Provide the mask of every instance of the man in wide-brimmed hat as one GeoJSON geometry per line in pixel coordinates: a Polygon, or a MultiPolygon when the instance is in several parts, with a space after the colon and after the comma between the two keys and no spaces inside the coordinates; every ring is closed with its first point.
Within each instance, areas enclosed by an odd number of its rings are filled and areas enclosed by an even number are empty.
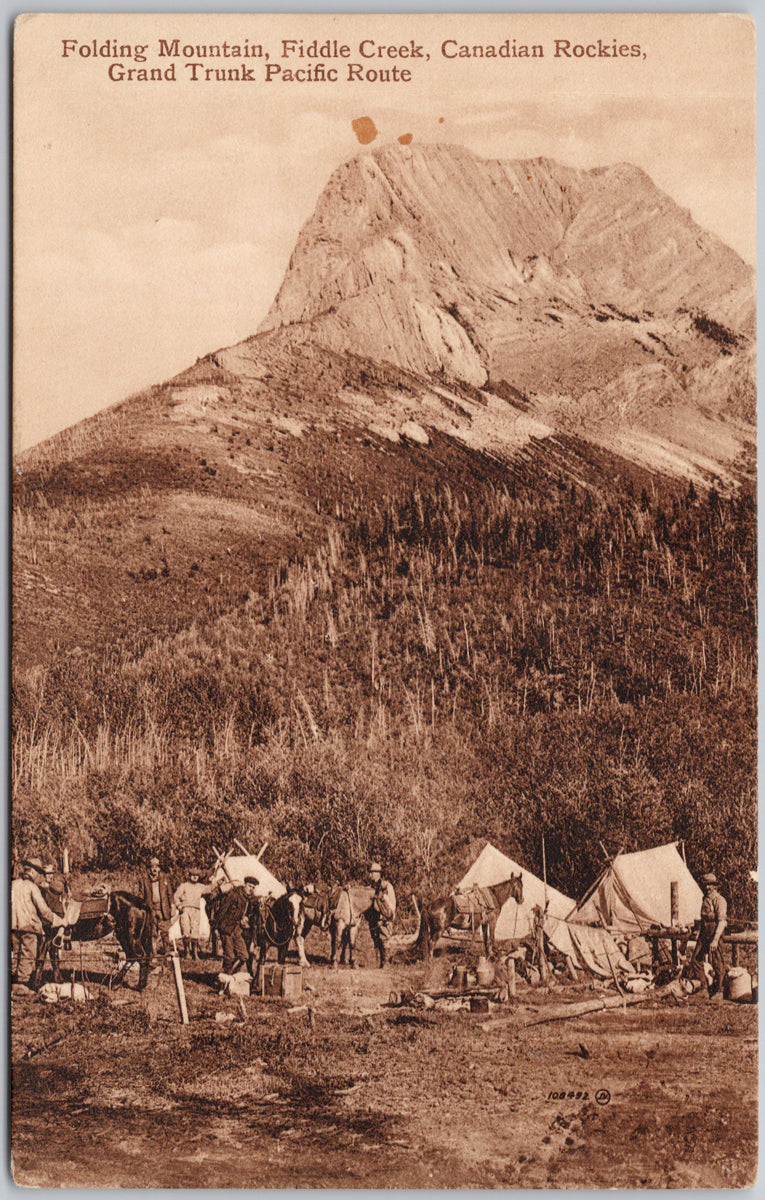
{"type": "MultiPolygon", "coordinates": [[[[55,862],[47,861],[43,869],[43,875],[38,882],[45,902],[51,910],[59,916],[64,917],[67,888],[65,877],[58,871],[55,862]]],[[[46,935],[41,939],[38,950],[38,957],[35,969],[33,986],[37,989],[42,982],[46,959],[50,957],[54,982],[60,982],[60,950],[61,934],[53,938],[50,931],[46,931],[46,935]]]]}
{"type": "Polygon", "coordinates": [[[700,927],[695,949],[690,964],[690,973],[706,987],[710,998],[721,993],[725,970],[725,964],[720,944],[727,923],[727,902],[718,890],[718,882],[714,873],[706,873],[701,880],[704,893],[701,908],[700,927]],[[703,965],[708,956],[713,972],[713,983],[709,987],[703,965]]]}
{"type": "Polygon", "coordinates": [[[379,956],[379,967],[383,968],[388,961],[387,944],[393,932],[393,922],[396,910],[396,897],[393,885],[383,877],[381,863],[372,861],[369,870],[369,877],[373,890],[371,905],[367,914],[372,939],[379,956]]]}
{"type": "Polygon", "coordinates": [[[43,863],[39,858],[33,857],[22,861],[22,877],[13,881],[11,892],[12,914],[12,979],[19,989],[29,990],[34,978],[39,949],[45,930],[45,926],[61,927],[65,920],[47,905],[37,881],[44,877],[43,863]]]}

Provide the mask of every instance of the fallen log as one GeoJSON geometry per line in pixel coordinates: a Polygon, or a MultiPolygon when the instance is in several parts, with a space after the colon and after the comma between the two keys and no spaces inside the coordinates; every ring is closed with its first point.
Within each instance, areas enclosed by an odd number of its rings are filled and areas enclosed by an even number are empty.
{"type": "MultiPolygon", "coordinates": [[[[643,1003],[672,994],[678,995],[677,989],[672,983],[664,987],[632,995],[604,997],[597,999],[548,1009],[546,1013],[524,1023],[524,1028],[554,1021],[569,1019],[609,1009],[619,1009],[631,1005],[643,1003]]],[[[502,1019],[482,1023],[481,1029],[489,1031],[510,1025],[518,1025],[513,1019],[502,1019]]]]}

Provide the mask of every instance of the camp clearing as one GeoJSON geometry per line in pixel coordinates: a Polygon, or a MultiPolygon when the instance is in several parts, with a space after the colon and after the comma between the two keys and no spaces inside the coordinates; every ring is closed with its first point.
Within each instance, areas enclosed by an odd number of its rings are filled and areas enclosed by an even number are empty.
{"type": "Polygon", "coordinates": [[[448,59],[483,58],[498,58],[502,59],[523,58],[544,58],[544,50],[541,44],[530,45],[517,43],[515,39],[507,39],[499,44],[479,44],[470,46],[465,44],[460,44],[454,39],[448,39],[441,43],[441,56],[448,59]]]}

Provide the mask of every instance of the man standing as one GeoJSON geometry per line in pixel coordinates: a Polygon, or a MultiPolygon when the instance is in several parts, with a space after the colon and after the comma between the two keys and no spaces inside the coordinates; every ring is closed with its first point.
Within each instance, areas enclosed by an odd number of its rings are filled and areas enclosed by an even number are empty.
{"type": "Polygon", "coordinates": [[[188,881],[184,881],[175,892],[173,899],[176,907],[180,912],[180,927],[183,940],[184,956],[196,961],[198,957],[198,948],[200,933],[201,901],[203,895],[209,894],[211,888],[200,881],[201,872],[197,869],[192,867],[188,873],[188,881]]]}
{"type": "Polygon", "coordinates": [[[151,857],[148,872],[143,872],[139,879],[137,894],[148,906],[152,915],[152,929],[155,953],[165,954],[168,950],[167,934],[170,924],[176,913],[170,881],[167,875],[161,871],[160,860],[156,857],[151,857]]]}
{"type": "Polygon", "coordinates": [[[373,891],[373,895],[368,915],[371,936],[379,955],[379,965],[382,969],[387,961],[387,944],[392,934],[396,908],[396,899],[393,885],[382,877],[382,867],[377,861],[370,865],[369,876],[373,891]]]}
{"type": "MultiPolygon", "coordinates": [[[[50,956],[53,983],[61,983],[60,956],[62,933],[57,933],[55,937],[49,928],[41,940],[38,949],[38,958],[35,970],[33,987],[37,989],[41,984],[45,966],[46,958],[50,956]]],[[[67,888],[66,881],[63,875],[57,872],[55,864],[47,863],[44,868],[44,881],[40,881],[41,893],[46,904],[57,916],[64,917],[67,888]]]]}
{"type": "Polygon", "coordinates": [[[709,873],[702,877],[704,896],[702,901],[699,934],[690,965],[690,974],[708,987],[708,994],[710,998],[721,992],[725,970],[725,963],[719,944],[726,926],[727,916],[727,902],[717,889],[717,880],[715,874],[709,873]],[[708,986],[703,964],[708,955],[714,975],[712,987],[708,986]]]}
{"type": "Polygon", "coordinates": [[[34,977],[39,948],[45,931],[43,923],[57,928],[64,925],[64,918],[52,911],[45,901],[37,881],[43,877],[43,864],[37,857],[22,862],[22,877],[13,881],[11,891],[12,913],[12,962],[15,969],[15,983],[25,991],[29,990],[34,977]]]}
{"type": "Polygon", "coordinates": [[[251,912],[258,881],[256,877],[248,876],[242,885],[223,885],[220,890],[220,898],[216,906],[215,925],[222,938],[223,948],[222,974],[232,975],[247,962],[249,955],[248,947],[244,935],[245,928],[249,930],[251,923],[251,912]]]}

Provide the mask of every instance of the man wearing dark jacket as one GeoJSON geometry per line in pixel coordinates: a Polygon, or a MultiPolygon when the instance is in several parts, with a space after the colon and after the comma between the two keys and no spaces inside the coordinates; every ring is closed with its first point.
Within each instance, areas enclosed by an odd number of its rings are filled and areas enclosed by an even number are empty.
{"type": "Polygon", "coordinates": [[[245,879],[243,886],[235,885],[224,890],[225,886],[220,889],[220,898],[216,905],[215,925],[222,938],[223,946],[222,973],[232,975],[247,962],[249,952],[243,930],[251,927],[252,906],[258,881],[255,877],[250,876],[245,879]]]}
{"type": "Polygon", "coordinates": [[[154,951],[164,955],[168,949],[167,934],[170,925],[176,913],[173,897],[173,888],[167,875],[162,871],[159,859],[152,856],[148,870],[142,873],[138,880],[137,894],[150,908],[152,915],[152,927],[154,946],[154,951]]]}

